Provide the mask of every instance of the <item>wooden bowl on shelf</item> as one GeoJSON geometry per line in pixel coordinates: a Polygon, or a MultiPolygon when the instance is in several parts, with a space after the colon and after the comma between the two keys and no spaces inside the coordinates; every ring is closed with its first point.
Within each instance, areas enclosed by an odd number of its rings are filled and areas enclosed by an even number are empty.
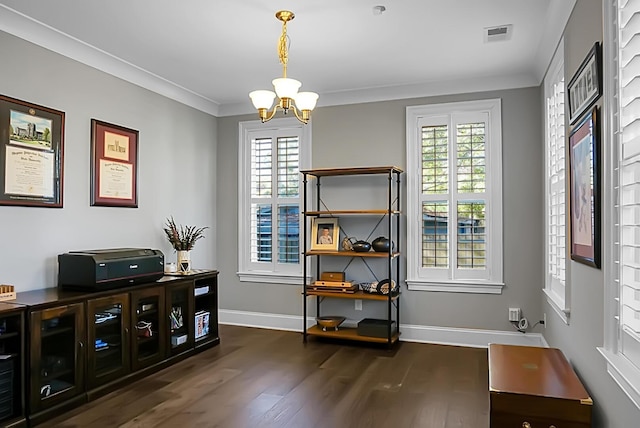
{"type": "Polygon", "coordinates": [[[334,329],[334,331],[338,331],[338,326],[344,322],[346,318],[343,316],[322,316],[316,318],[317,324],[321,327],[323,331],[327,331],[327,329],[334,329]]]}

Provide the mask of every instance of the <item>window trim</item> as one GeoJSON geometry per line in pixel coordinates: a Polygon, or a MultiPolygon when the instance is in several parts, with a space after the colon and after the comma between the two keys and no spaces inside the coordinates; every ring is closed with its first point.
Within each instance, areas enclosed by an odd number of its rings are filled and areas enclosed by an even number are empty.
{"type": "Polygon", "coordinates": [[[503,220],[502,197],[502,147],[501,98],[406,107],[407,195],[407,267],[406,282],[409,290],[491,294],[501,294],[504,286],[503,277],[503,220]],[[491,255],[491,260],[487,268],[491,271],[487,280],[465,279],[446,280],[425,278],[419,275],[420,264],[416,249],[419,245],[421,213],[419,192],[420,174],[419,150],[420,144],[419,121],[428,116],[439,116],[466,113],[488,113],[488,144],[487,165],[491,165],[491,172],[487,183],[485,200],[490,203],[487,218],[487,228],[492,232],[488,251],[491,255]]]}
{"type": "MultiPolygon", "coordinates": [[[[307,261],[301,256],[298,269],[293,269],[289,265],[285,271],[271,270],[262,270],[253,268],[250,259],[250,226],[246,223],[250,215],[250,167],[250,154],[251,148],[248,139],[252,131],[278,132],[290,129],[295,129],[297,134],[301,135],[299,170],[310,168],[311,164],[311,145],[312,129],[310,123],[305,125],[301,123],[295,118],[279,118],[271,120],[268,124],[264,124],[259,120],[241,121],[238,125],[238,269],[236,273],[241,282],[273,283],[300,285],[304,283],[302,276],[302,263],[307,261]]],[[[302,180],[300,180],[300,225],[304,220],[302,210],[302,180]]]]}
{"type": "MultiPolygon", "coordinates": [[[[544,91],[545,147],[545,220],[545,281],[543,292],[546,298],[547,302],[565,324],[569,324],[570,309],[568,303],[570,300],[570,273],[568,256],[567,258],[565,254],[565,283],[563,289],[563,296],[556,292],[552,286],[552,279],[549,274],[549,217],[547,214],[549,211],[549,197],[550,193],[549,184],[549,148],[548,131],[549,125],[547,107],[547,100],[556,82],[556,78],[561,72],[564,79],[564,38],[561,38],[544,80],[544,91]]],[[[567,199],[568,195],[565,191],[565,249],[569,248],[566,241],[569,233],[568,228],[567,209],[569,205],[567,199]]],[[[567,155],[566,139],[567,122],[565,114],[565,189],[568,182],[566,175],[567,167],[566,163],[567,155]]]]}
{"type": "Polygon", "coordinates": [[[609,140],[613,143],[603,145],[603,192],[603,248],[604,300],[604,337],[603,346],[596,348],[606,361],[607,372],[634,404],[640,410],[640,370],[629,361],[625,355],[618,352],[621,326],[617,320],[618,308],[617,296],[619,291],[612,285],[617,283],[618,234],[616,208],[616,195],[610,189],[619,182],[613,176],[617,174],[618,160],[617,154],[618,136],[618,128],[615,121],[619,114],[615,97],[617,77],[619,73],[617,60],[616,31],[619,18],[618,9],[618,1],[603,2],[603,19],[604,23],[603,42],[603,93],[602,120],[604,141],[609,140]]]}

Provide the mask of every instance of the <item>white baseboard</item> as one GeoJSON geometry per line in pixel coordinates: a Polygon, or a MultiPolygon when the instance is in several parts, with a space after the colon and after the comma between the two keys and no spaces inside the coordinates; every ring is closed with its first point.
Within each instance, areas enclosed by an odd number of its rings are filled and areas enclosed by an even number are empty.
{"type": "MultiPolygon", "coordinates": [[[[541,333],[521,333],[513,331],[485,330],[400,324],[401,333],[400,340],[410,342],[430,343],[472,347],[487,347],[491,343],[515,345],[549,347],[541,333]]],[[[229,310],[219,310],[219,323],[222,324],[301,332],[302,328],[302,317],[300,316],[229,310]]],[[[307,327],[315,324],[315,319],[307,319],[307,327]]]]}

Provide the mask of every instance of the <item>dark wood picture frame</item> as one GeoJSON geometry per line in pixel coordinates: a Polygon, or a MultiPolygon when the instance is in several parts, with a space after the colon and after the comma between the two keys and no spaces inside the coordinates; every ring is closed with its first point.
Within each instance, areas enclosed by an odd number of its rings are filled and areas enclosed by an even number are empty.
{"type": "Polygon", "coordinates": [[[598,110],[595,106],[571,131],[569,139],[569,170],[570,188],[571,259],[596,268],[600,268],[601,252],[601,211],[600,200],[601,196],[600,169],[600,138],[598,114],[598,110]]]}
{"type": "Polygon", "coordinates": [[[96,119],[91,119],[91,206],[129,207],[138,208],[137,178],[138,174],[138,147],[139,131],[101,121],[96,119]]]}
{"type": "Polygon", "coordinates": [[[0,170],[0,205],[28,206],[62,208],[63,204],[64,138],[65,116],[64,112],[28,102],[0,95],[0,170]]]}
{"type": "Polygon", "coordinates": [[[569,121],[573,124],[589,109],[602,94],[602,63],[600,43],[596,42],[591,49],[568,84],[567,90],[569,109],[569,121]]]}

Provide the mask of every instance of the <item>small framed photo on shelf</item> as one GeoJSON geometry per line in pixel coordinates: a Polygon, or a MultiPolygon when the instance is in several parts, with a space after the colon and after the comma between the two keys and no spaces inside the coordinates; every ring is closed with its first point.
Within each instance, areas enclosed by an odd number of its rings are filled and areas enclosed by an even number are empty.
{"type": "Polygon", "coordinates": [[[138,208],[137,182],[138,158],[138,131],[92,119],[91,152],[91,206],[129,207],[138,208]]]}
{"type": "Polygon", "coordinates": [[[597,118],[597,107],[591,110],[571,131],[569,139],[570,173],[569,171],[570,185],[571,241],[571,259],[596,268],[600,268],[601,227],[600,196],[599,124],[597,118]]]}
{"type": "Polygon", "coordinates": [[[589,52],[568,84],[568,94],[570,123],[575,123],[602,94],[602,65],[600,48],[600,44],[596,42],[589,52]]]}
{"type": "Polygon", "coordinates": [[[63,166],[65,113],[57,110],[16,99],[0,95],[0,163],[0,205],[12,205],[61,208],[63,204],[63,166]]]}
{"type": "Polygon", "coordinates": [[[311,250],[338,251],[339,232],[338,219],[336,218],[321,218],[313,218],[311,237],[311,250]]]}

